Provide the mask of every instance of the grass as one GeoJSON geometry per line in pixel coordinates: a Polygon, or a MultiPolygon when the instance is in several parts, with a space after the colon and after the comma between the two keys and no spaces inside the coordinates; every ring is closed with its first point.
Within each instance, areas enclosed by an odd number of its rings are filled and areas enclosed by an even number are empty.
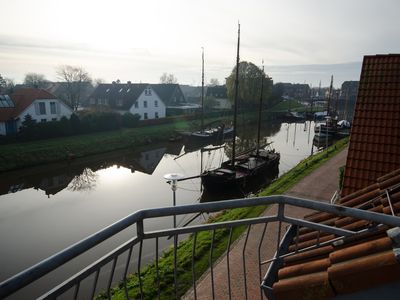
{"type": "Polygon", "coordinates": [[[133,148],[155,142],[166,141],[173,134],[175,130],[182,130],[190,127],[190,123],[184,120],[169,124],[157,125],[112,131],[66,137],[22,143],[9,144],[0,146],[0,172],[43,164],[102,153],[127,148],[133,148]]]}
{"type": "Polygon", "coordinates": [[[271,108],[271,111],[276,112],[288,111],[289,109],[292,110],[296,109],[305,108],[305,106],[297,101],[295,100],[285,100],[287,101],[282,101],[278,103],[271,108]]]}
{"type": "MultiPolygon", "coordinates": [[[[282,194],[297,183],[300,180],[319,167],[346,147],[349,139],[343,139],[330,147],[326,150],[300,162],[297,166],[292,169],[275,181],[258,195],[263,196],[282,194]]],[[[180,242],[177,249],[178,294],[181,296],[192,286],[192,269],[191,265],[192,259],[193,235],[188,238],[180,242]]],[[[173,280],[173,249],[171,248],[165,251],[159,261],[158,265],[159,267],[161,299],[170,299],[175,298],[173,280]]],[[[212,233],[208,231],[197,233],[196,239],[195,266],[196,278],[199,278],[209,267],[209,254],[212,237],[212,233]]],[[[265,212],[266,206],[256,206],[258,207],[243,208],[224,211],[208,220],[208,222],[220,222],[232,220],[256,217],[265,212]]],[[[152,299],[157,297],[157,284],[156,267],[155,263],[151,263],[141,271],[141,275],[145,299],[152,299]]],[[[214,263],[219,257],[225,253],[229,237],[229,229],[221,229],[215,231],[214,242],[214,247],[212,259],[214,263]]],[[[128,280],[127,287],[129,292],[129,296],[135,299],[140,298],[139,287],[139,278],[137,274],[130,274],[128,280]]],[[[112,289],[112,299],[125,299],[125,295],[123,283],[112,289]]],[[[244,226],[233,228],[232,235],[232,241],[236,240],[244,232],[245,228],[244,226]]],[[[105,294],[100,294],[97,299],[106,299],[105,294]]]]}

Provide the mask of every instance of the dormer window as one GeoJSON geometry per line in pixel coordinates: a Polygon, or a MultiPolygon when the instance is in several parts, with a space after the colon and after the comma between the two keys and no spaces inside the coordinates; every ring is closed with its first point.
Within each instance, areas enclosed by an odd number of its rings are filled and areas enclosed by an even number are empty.
{"type": "Polygon", "coordinates": [[[150,88],[146,88],[145,91],[145,95],[147,96],[151,96],[151,89],[150,88]]]}

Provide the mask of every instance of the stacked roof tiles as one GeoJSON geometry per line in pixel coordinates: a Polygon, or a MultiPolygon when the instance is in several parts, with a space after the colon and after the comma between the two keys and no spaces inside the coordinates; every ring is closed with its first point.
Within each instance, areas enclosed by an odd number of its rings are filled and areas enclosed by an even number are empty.
{"type": "Polygon", "coordinates": [[[363,63],[357,100],[350,141],[342,192],[342,196],[346,196],[353,192],[373,183],[375,179],[400,167],[400,54],[365,56],[363,63]]]}
{"type": "MultiPolygon", "coordinates": [[[[332,241],[337,237],[329,233],[323,233],[307,228],[300,228],[288,251],[294,254],[286,256],[278,273],[278,280],[273,286],[273,293],[277,299],[324,299],[336,296],[360,291],[393,281],[400,280],[399,243],[400,232],[398,228],[390,229],[384,225],[375,230],[367,231],[361,235],[332,241]],[[311,246],[317,246],[303,252],[300,250],[311,246]]],[[[339,201],[340,205],[367,210],[380,213],[400,215],[400,169],[378,179],[374,184],[343,198],[339,201]]],[[[307,215],[306,220],[354,231],[370,228],[374,225],[367,221],[346,217],[342,217],[322,212],[307,215]]]]}

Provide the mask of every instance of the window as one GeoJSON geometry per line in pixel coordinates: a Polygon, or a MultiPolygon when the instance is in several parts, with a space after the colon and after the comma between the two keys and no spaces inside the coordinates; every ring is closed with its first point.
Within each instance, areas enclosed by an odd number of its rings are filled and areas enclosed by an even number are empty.
{"type": "Polygon", "coordinates": [[[157,107],[158,107],[158,101],[156,99],[154,102],[154,106],[157,107]]]}
{"type": "Polygon", "coordinates": [[[45,115],[46,113],[46,111],[45,102],[39,102],[39,114],[41,115],[45,115]]]}
{"type": "Polygon", "coordinates": [[[52,118],[52,121],[57,121],[57,118],[52,118]]]}
{"type": "Polygon", "coordinates": [[[155,112],[155,118],[159,118],[159,116],[158,112],[155,112]]]}
{"type": "Polygon", "coordinates": [[[138,102],[139,101],[136,101],[134,106],[136,107],[134,108],[138,108],[139,107],[138,102]]]}
{"type": "Polygon", "coordinates": [[[146,88],[145,91],[145,95],[147,96],[151,96],[151,89],[150,88],[146,88]]]}
{"type": "Polygon", "coordinates": [[[124,99],[121,98],[117,99],[117,106],[121,106],[119,107],[123,106],[123,100],[124,99]]]}
{"type": "Polygon", "coordinates": [[[145,101],[143,102],[144,108],[147,108],[147,101],[145,101]]]}
{"type": "Polygon", "coordinates": [[[46,119],[41,119],[42,124],[43,123],[47,121],[46,119]]]}
{"type": "Polygon", "coordinates": [[[148,119],[148,113],[144,113],[144,118],[145,120],[148,119]]]}
{"type": "Polygon", "coordinates": [[[51,114],[56,114],[56,103],[54,102],[50,102],[50,110],[51,114]]]}

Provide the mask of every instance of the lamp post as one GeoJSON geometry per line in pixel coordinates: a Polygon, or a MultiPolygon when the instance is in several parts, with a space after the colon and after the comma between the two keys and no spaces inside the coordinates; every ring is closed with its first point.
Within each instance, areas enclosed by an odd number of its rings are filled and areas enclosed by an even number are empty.
{"type": "MultiPolygon", "coordinates": [[[[164,179],[171,183],[171,188],[173,192],[173,206],[176,206],[176,196],[177,184],[178,180],[182,179],[185,177],[181,174],[177,173],[170,173],[164,175],[164,179]]],[[[177,236],[178,235],[174,234],[174,283],[175,295],[177,299],[178,297],[177,282],[177,253],[176,255],[177,247],[177,236]]],[[[176,228],[176,216],[174,213],[173,220],[173,227],[176,228]]]]}
{"type": "Polygon", "coordinates": [[[173,206],[176,206],[176,196],[177,184],[178,180],[182,179],[185,177],[181,174],[177,173],[170,173],[164,175],[164,179],[171,183],[171,188],[173,192],[173,206]]]}

